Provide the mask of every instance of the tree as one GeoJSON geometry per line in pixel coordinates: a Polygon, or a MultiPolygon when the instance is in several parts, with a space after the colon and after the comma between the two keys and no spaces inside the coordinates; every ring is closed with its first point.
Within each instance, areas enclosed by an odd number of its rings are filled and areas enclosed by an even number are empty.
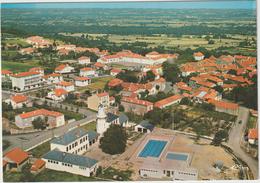
{"type": "Polygon", "coordinates": [[[203,102],[204,103],[200,104],[201,108],[208,111],[213,111],[215,107],[213,106],[215,105],[211,104],[203,102]]]}
{"type": "Polygon", "coordinates": [[[147,72],[145,77],[145,81],[154,81],[155,79],[155,75],[151,70],[147,72]]]}
{"type": "Polygon", "coordinates": [[[125,130],[119,125],[114,125],[112,124],[107,130],[104,134],[104,135],[100,140],[100,146],[99,146],[102,150],[104,152],[112,155],[116,154],[120,154],[124,152],[126,147],[127,138],[125,130]]]}
{"type": "Polygon", "coordinates": [[[219,130],[215,135],[212,141],[212,144],[218,146],[221,144],[222,140],[227,139],[228,135],[228,132],[225,130],[219,130]]]}
{"type": "Polygon", "coordinates": [[[192,105],[192,103],[188,97],[185,97],[181,99],[180,104],[183,105],[192,105]]]}
{"type": "Polygon", "coordinates": [[[210,40],[209,39],[208,44],[215,44],[215,41],[214,40],[210,40]]]}
{"type": "Polygon", "coordinates": [[[180,81],[180,78],[181,72],[179,68],[176,64],[172,64],[165,62],[164,62],[162,66],[163,66],[163,69],[164,77],[166,80],[167,81],[172,82],[172,84],[176,84],[175,83],[180,81]]]}
{"type": "Polygon", "coordinates": [[[213,88],[214,89],[218,92],[221,93],[223,93],[224,89],[220,86],[218,85],[213,88]]]}
{"type": "Polygon", "coordinates": [[[32,121],[32,126],[33,124],[34,129],[39,129],[43,130],[47,128],[48,124],[47,123],[48,118],[44,118],[44,119],[40,117],[36,118],[36,119],[32,121]]]}

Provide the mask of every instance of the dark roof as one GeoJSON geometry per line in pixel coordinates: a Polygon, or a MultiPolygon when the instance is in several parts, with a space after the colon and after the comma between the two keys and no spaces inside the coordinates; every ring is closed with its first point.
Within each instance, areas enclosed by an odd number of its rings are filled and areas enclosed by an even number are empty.
{"type": "Polygon", "coordinates": [[[118,116],[112,113],[107,113],[107,117],[106,122],[110,123],[111,122],[112,122],[118,118],[118,116]]]}
{"type": "Polygon", "coordinates": [[[57,150],[54,150],[50,151],[44,155],[43,156],[44,159],[52,160],[56,161],[70,164],[79,166],[86,167],[90,168],[98,162],[97,160],[89,158],[89,157],[79,155],[63,152],[57,150]]]}
{"type": "Polygon", "coordinates": [[[120,114],[119,119],[119,123],[121,124],[125,123],[129,120],[128,116],[124,114],[120,114]]]}
{"type": "Polygon", "coordinates": [[[88,137],[89,141],[90,141],[97,138],[98,134],[98,133],[92,130],[91,130],[86,133],[88,133],[88,137]]]}
{"type": "Polygon", "coordinates": [[[148,120],[144,120],[142,121],[141,121],[139,125],[140,125],[145,128],[150,129],[148,130],[152,131],[154,127],[155,126],[150,123],[149,122],[148,120]]]}
{"type": "Polygon", "coordinates": [[[63,145],[67,145],[84,136],[87,135],[89,136],[89,139],[94,139],[97,135],[97,133],[93,131],[86,131],[85,129],[79,128],[75,128],[77,129],[74,129],[68,132],[61,136],[54,138],[51,142],[51,143],[63,145]]]}

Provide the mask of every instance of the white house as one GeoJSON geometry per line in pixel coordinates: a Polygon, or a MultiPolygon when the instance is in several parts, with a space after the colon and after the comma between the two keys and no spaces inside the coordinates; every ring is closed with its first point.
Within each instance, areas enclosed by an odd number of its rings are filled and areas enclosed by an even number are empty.
{"type": "Polygon", "coordinates": [[[78,63],[82,65],[86,65],[91,63],[90,58],[85,56],[81,56],[83,57],[78,58],[78,63]]]}
{"type": "Polygon", "coordinates": [[[170,97],[163,99],[154,103],[154,107],[160,108],[162,109],[175,104],[179,103],[183,97],[183,96],[176,94],[178,95],[174,95],[170,97]]]}
{"type": "Polygon", "coordinates": [[[67,64],[63,64],[59,65],[59,66],[55,68],[55,73],[65,74],[70,73],[74,70],[74,67],[72,67],[67,64]]]}
{"type": "Polygon", "coordinates": [[[5,100],[5,102],[12,105],[13,109],[22,108],[25,104],[25,106],[28,105],[29,101],[28,102],[28,97],[24,95],[18,94],[16,95],[14,95],[10,97],[10,99],[5,100]]]}
{"type": "Polygon", "coordinates": [[[97,76],[96,70],[92,68],[88,67],[86,67],[81,69],[80,68],[80,72],[79,75],[83,77],[92,77],[90,76],[94,77],[92,76],[97,76]]]}
{"type": "Polygon", "coordinates": [[[93,110],[97,111],[100,104],[102,104],[104,107],[105,108],[107,109],[109,106],[110,102],[109,98],[109,94],[106,92],[102,92],[104,93],[98,93],[93,95],[89,97],[88,97],[87,101],[88,107],[89,108],[93,110]]]}
{"type": "Polygon", "coordinates": [[[91,79],[88,77],[76,77],[75,80],[75,85],[79,87],[81,87],[89,85],[91,83],[91,79]]]}
{"type": "Polygon", "coordinates": [[[119,74],[119,73],[123,71],[121,69],[113,68],[110,72],[111,77],[112,76],[115,76],[119,74]]]}
{"type": "Polygon", "coordinates": [[[195,52],[193,55],[194,59],[197,61],[203,60],[204,58],[204,54],[200,52],[195,52]]]}
{"type": "Polygon", "coordinates": [[[155,126],[150,123],[148,122],[150,121],[144,120],[141,122],[139,123],[141,124],[136,125],[134,128],[136,132],[147,133],[151,133],[153,131],[154,127],[155,126]]]}
{"type": "Polygon", "coordinates": [[[56,88],[54,89],[52,90],[54,91],[50,91],[47,96],[47,98],[51,99],[55,101],[61,101],[65,100],[68,94],[68,92],[62,88],[56,88]]]}
{"type": "Polygon", "coordinates": [[[64,115],[62,113],[54,111],[50,111],[45,109],[38,109],[36,110],[20,114],[15,116],[15,123],[17,127],[21,128],[32,127],[32,121],[33,121],[38,118],[40,118],[44,120],[46,119],[48,124],[49,124],[49,128],[63,126],[65,123],[64,115]]]}
{"type": "Polygon", "coordinates": [[[39,72],[20,72],[22,73],[12,74],[10,77],[10,78],[12,82],[12,87],[14,90],[18,90],[21,91],[33,89],[41,87],[43,85],[43,81],[42,76],[39,72]]]}
{"type": "Polygon", "coordinates": [[[256,128],[252,129],[249,129],[248,134],[248,140],[249,144],[256,145],[258,145],[258,129],[256,128]]]}
{"type": "Polygon", "coordinates": [[[67,91],[67,92],[71,92],[75,90],[74,84],[70,82],[62,81],[56,84],[56,88],[61,88],[67,91]]]}
{"type": "Polygon", "coordinates": [[[98,161],[94,159],[88,157],[75,154],[65,153],[67,152],[62,152],[58,150],[51,150],[42,157],[46,164],[46,168],[58,171],[61,171],[70,173],[80,175],[87,177],[94,176],[98,167],[98,161]]]}
{"type": "Polygon", "coordinates": [[[57,73],[53,73],[51,74],[50,74],[43,76],[44,80],[47,84],[53,84],[54,83],[55,84],[60,82],[63,81],[63,76],[61,74],[57,73]]]}

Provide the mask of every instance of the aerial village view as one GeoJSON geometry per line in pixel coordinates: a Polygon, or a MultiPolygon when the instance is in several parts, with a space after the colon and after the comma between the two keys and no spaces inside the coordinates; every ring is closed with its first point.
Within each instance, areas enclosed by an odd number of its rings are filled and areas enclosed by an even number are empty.
{"type": "Polygon", "coordinates": [[[5,182],[101,181],[198,180],[251,180],[258,179],[258,140],[256,22],[256,1],[242,1],[180,2],[92,3],[42,3],[20,4],[2,4],[1,13],[1,59],[2,101],[2,158],[3,178],[5,182]]]}

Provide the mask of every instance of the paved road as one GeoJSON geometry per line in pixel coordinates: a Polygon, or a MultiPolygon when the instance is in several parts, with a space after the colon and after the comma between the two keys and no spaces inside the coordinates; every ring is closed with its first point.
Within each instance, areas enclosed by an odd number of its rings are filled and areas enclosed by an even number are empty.
{"type": "Polygon", "coordinates": [[[64,126],[63,126],[50,130],[43,131],[39,132],[24,134],[15,135],[11,135],[3,136],[3,140],[7,140],[11,142],[11,146],[9,147],[5,150],[3,151],[5,152],[15,147],[19,147],[25,150],[26,150],[35,146],[40,143],[52,138],[56,136],[59,136],[72,129],[80,125],[89,123],[95,120],[96,120],[96,115],[94,112],[93,115],[88,116],[88,117],[81,120],[70,123],[64,126]]]}
{"type": "Polygon", "coordinates": [[[258,178],[258,161],[253,158],[242,149],[241,150],[240,143],[244,135],[244,133],[249,116],[249,109],[244,107],[240,107],[239,110],[239,114],[237,118],[237,120],[230,132],[229,137],[227,144],[231,147],[235,154],[248,164],[248,165],[252,171],[253,174],[255,179],[258,178]],[[240,125],[239,122],[241,119],[242,123],[240,125]]]}

